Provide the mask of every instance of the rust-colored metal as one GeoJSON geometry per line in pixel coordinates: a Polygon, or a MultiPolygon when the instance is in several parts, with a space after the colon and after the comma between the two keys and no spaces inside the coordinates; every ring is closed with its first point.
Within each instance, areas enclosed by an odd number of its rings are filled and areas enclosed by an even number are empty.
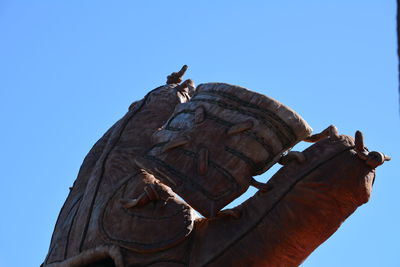
{"type": "Polygon", "coordinates": [[[207,148],[201,148],[199,151],[198,168],[198,174],[203,176],[207,174],[208,170],[209,160],[209,152],[207,148]]]}
{"type": "Polygon", "coordinates": [[[386,161],[390,161],[391,159],[392,158],[380,152],[374,151],[369,152],[364,146],[364,138],[362,132],[358,131],[357,131],[355,135],[355,149],[359,158],[365,161],[367,165],[368,165],[372,168],[375,168],[381,165],[386,161]]]}
{"type": "Polygon", "coordinates": [[[131,105],[126,115],[107,131],[88,153],[57,220],[47,256],[42,267],[71,267],[192,266],[298,266],[309,254],[334,233],[347,217],[369,200],[375,175],[375,168],[391,158],[380,152],[370,151],[365,147],[362,132],[356,131],[355,138],[339,134],[336,127],[332,125],[320,133],[311,135],[311,128],[297,113],[275,100],[237,86],[218,83],[202,84],[195,89],[191,79],[180,84],[187,65],[168,76],[167,84],[153,90],[142,100],[131,105]],[[260,189],[255,195],[234,209],[220,210],[227,204],[242,194],[250,185],[260,189]],[[257,181],[253,176],[264,172],[277,162],[285,165],[266,183],[257,181]],[[288,151],[300,140],[315,143],[302,152],[288,151]],[[194,209],[206,216],[199,219],[194,209]]]}
{"type": "Polygon", "coordinates": [[[230,127],[227,131],[227,134],[230,135],[239,133],[244,131],[249,130],[252,128],[253,128],[253,122],[251,120],[247,120],[247,121],[242,122],[234,125],[230,127]]]}
{"type": "Polygon", "coordinates": [[[188,137],[186,136],[180,136],[170,141],[162,147],[162,152],[165,152],[174,148],[176,148],[180,146],[182,146],[189,143],[190,141],[188,137]]]}
{"type": "Polygon", "coordinates": [[[199,124],[203,122],[205,120],[206,112],[205,114],[205,109],[201,106],[200,106],[195,109],[195,116],[194,121],[195,119],[195,124],[199,124]]]}
{"type": "Polygon", "coordinates": [[[294,160],[298,162],[298,163],[302,163],[306,161],[306,159],[303,153],[298,151],[290,151],[285,155],[280,158],[278,162],[283,165],[287,165],[289,163],[294,160]]]}
{"type": "Polygon", "coordinates": [[[312,142],[313,143],[323,139],[324,138],[329,137],[333,139],[338,139],[339,137],[337,128],[333,125],[328,126],[325,130],[317,134],[315,134],[304,139],[303,141],[310,142],[312,142]]]}
{"type": "Polygon", "coordinates": [[[178,84],[182,82],[182,78],[187,70],[189,66],[185,65],[184,64],[180,70],[181,71],[171,73],[168,77],[167,75],[167,80],[166,84],[178,84]]]}

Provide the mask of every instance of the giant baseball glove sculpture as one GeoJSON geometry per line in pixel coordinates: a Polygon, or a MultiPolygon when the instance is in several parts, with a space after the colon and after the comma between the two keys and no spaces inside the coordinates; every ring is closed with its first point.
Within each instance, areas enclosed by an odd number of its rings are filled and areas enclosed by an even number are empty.
{"type": "Polygon", "coordinates": [[[168,76],[167,84],[150,91],[143,100],[133,103],[125,116],[109,129],[88,153],[57,220],[48,254],[42,266],[49,267],[74,266],[168,266],[297,266],[316,248],[334,233],[345,219],[359,206],[368,201],[375,176],[375,168],[391,158],[379,152],[369,152],[364,145],[361,132],[356,132],[355,138],[338,134],[336,127],[331,126],[319,134],[311,135],[311,128],[296,112],[275,100],[240,87],[221,83],[200,84],[195,90],[192,80],[182,81],[182,77],[188,67],[184,66],[181,70],[168,76]],[[255,195],[234,209],[221,209],[245,192],[250,185],[260,189],[255,195]],[[266,184],[258,182],[252,177],[264,172],[277,162],[284,165],[266,184]],[[287,152],[301,140],[315,143],[302,152],[287,152]],[[194,209],[205,217],[200,218],[195,214],[194,209]]]}

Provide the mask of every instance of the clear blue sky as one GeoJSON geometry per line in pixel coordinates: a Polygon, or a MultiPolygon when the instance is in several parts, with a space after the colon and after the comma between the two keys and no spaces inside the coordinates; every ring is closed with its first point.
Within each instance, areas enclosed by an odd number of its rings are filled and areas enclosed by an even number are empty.
{"type": "MultiPolygon", "coordinates": [[[[395,20],[395,0],[313,1],[49,1],[0,0],[0,117],[1,121],[0,156],[1,171],[0,190],[0,266],[14,267],[39,266],[46,254],[57,215],[76,176],[83,158],[97,139],[118,119],[124,114],[132,101],[140,99],[151,89],[164,83],[166,75],[187,63],[190,67],[186,76],[198,83],[219,81],[240,85],[273,97],[293,108],[305,118],[316,132],[334,123],[341,133],[352,135],[358,128],[364,132],[366,144],[370,149],[382,151],[392,156],[393,160],[378,169],[373,195],[369,203],[361,207],[342,226],[339,231],[313,253],[304,263],[303,267],[358,266],[400,266],[399,157],[399,125],[395,20]]],[[[272,173],[268,173],[257,178],[265,182],[272,173]]],[[[241,202],[255,191],[249,191],[240,200],[241,202]]],[[[297,149],[304,149],[308,144],[302,144],[297,149]]]]}

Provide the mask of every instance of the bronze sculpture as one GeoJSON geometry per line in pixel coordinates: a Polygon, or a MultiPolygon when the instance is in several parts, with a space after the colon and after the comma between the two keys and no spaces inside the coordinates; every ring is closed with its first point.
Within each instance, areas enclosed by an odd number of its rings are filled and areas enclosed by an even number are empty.
{"type": "Polygon", "coordinates": [[[355,138],[338,134],[336,127],[331,126],[319,134],[311,135],[311,128],[297,113],[275,100],[240,87],[219,83],[202,84],[195,88],[191,79],[180,83],[187,68],[185,65],[181,70],[168,76],[166,85],[158,87],[147,94],[143,100],[133,103],[126,115],[107,131],[86,156],[75,182],[57,220],[48,254],[42,266],[282,266],[297,266],[320,244],[326,240],[357,207],[368,201],[375,175],[375,168],[390,158],[379,152],[369,152],[364,146],[362,132],[357,132],[355,138]],[[234,209],[220,211],[223,207],[242,194],[251,185],[260,189],[255,195],[234,209]],[[251,177],[264,172],[277,162],[285,165],[264,185],[251,177]],[[316,143],[302,152],[285,152],[302,140],[316,143]],[[197,217],[193,208],[202,214],[204,218],[197,217]]]}

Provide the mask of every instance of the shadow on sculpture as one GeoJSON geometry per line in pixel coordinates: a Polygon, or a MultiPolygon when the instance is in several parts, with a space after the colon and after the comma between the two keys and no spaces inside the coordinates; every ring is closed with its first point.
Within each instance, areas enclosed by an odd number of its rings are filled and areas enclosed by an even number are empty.
{"type": "Polygon", "coordinates": [[[365,146],[361,132],[356,132],[355,138],[339,134],[335,126],[330,126],[321,133],[311,135],[311,128],[295,111],[273,99],[238,86],[221,83],[206,83],[195,87],[192,80],[181,81],[187,68],[186,64],[181,70],[168,76],[166,84],[151,91],[141,100],[133,103],[124,117],[114,124],[93,147],[85,158],[78,175],[57,219],[48,254],[42,266],[50,267],[73,266],[253,266],[297,266],[316,248],[334,233],[344,220],[369,199],[375,177],[375,168],[391,158],[379,152],[369,152],[365,146]],[[244,193],[250,185],[260,189],[255,195],[234,209],[222,210],[225,206],[244,193]],[[263,173],[278,162],[284,166],[266,183],[257,182],[253,176],[263,173]],[[301,140],[315,143],[302,152],[288,151],[301,140]],[[199,218],[193,210],[200,212],[204,217],[199,218]]]}

